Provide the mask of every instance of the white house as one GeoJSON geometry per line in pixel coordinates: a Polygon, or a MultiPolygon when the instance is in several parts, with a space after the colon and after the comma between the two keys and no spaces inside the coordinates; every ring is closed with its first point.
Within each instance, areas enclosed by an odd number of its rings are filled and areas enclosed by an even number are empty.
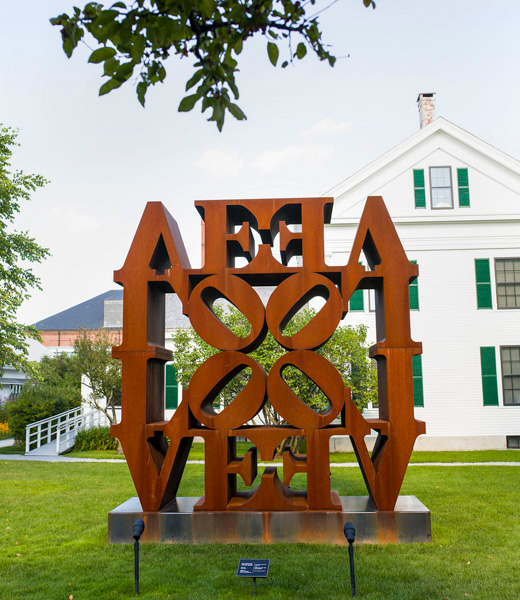
{"type": "MultiPolygon", "coordinates": [[[[24,384],[28,380],[28,375],[22,371],[17,371],[12,365],[6,365],[3,369],[3,373],[0,377],[0,404],[3,404],[11,398],[17,397],[20,393],[24,384]]],[[[32,339],[28,339],[28,361],[39,361],[45,355],[50,354],[49,350],[39,342],[32,339]]]]}
{"type": "MultiPolygon", "coordinates": [[[[423,355],[414,362],[415,417],[425,421],[427,433],[416,441],[416,449],[474,449],[520,447],[520,162],[443,118],[434,116],[435,94],[420,94],[418,100],[421,129],[406,140],[326,193],[335,198],[332,221],[326,228],[326,251],[328,264],[345,264],[367,196],[383,196],[409,259],[418,263],[420,276],[410,289],[412,338],[423,343],[423,355]]],[[[347,323],[369,325],[369,340],[375,341],[375,321],[371,291],[357,291],[347,316],[347,323]]]]}

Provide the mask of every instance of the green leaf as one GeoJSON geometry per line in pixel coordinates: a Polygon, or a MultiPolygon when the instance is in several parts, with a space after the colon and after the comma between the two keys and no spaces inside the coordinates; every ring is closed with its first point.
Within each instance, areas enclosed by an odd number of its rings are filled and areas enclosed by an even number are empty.
{"type": "Polygon", "coordinates": [[[236,104],[231,103],[227,106],[229,111],[236,119],[241,120],[246,120],[247,118],[245,114],[243,112],[236,104]]]}
{"type": "Polygon", "coordinates": [[[116,89],[122,85],[123,81],[124,80],[118,80],[114,78],[111,78],[106,82],[102,85],[99,91],[99,96],[105,95],[114,89],[116,89]]]}
{"type": "Polygon", "coordinates": [[[289,64],[288,61],[284,61],[281,66],[282,68],[286,68],[288,65],[289,64]]]}
{"type": "Polygon", "coordinates": [[[199,98],[199,94],[192,94],[194,95],[187,96],[181,100],[178,109],[179,112],[187,112],[191,111],[194,107],[199,98]]]}
{"type": "Polygon", "coordinates": [[[105,25],[114,21],[116,17],[120,14],[118,10],[104,10],[96,19],[94,23],[96,26],[100,26],[105,25]]]}
{"type": "Polygon", "coordinates": [[[185,90],[187,91],[190,89],[199,82],[202,77],[203,77],[204,73],[203,69],[199,69],[188,81],[186,84],[186,86],[185,90]]]}
{"type": "Polygon", "coordinates": [[[225,116],[225,112],[222,106],[216,101],[213,107],[213,111],[212,116],[207,121],[215,121],[219,130],[221,132],[224,121],[225,116]]]}
{"type": "Polygon", "coordinates": [[[202,105],[201,112],[203,112],[212,106],[214,105],[215,99],[209,96],[204,96],[202,101],[202,105]]]}
{"type": "Polygon", "coordinates": [[[127,8],[125,4],[123,2],[117,1],[119,2],[115,2],[111,7],[112,9],[115,8],[120,8],[125,9],[127,8]]]}
{"type": "Polygon", "coordinates": [[[143,81],[142,81],[138,83],[136,90],[138,99],[140,103],[144,108],[145,105],[145,95],[148,87],[147,84],[143,81]]]}
{"type": "Polygon", "coordinates": [[[89,63],[94,63],[96,64],[104,61],[109,58],[113,57],[116,53],[116,49],[109,47],[103,47],[94,51],[90,56],[88,60],[89,63]]]}
{"type": "Polygon", "coordinates": [[[279,54],[279,50],[276,44],[272,42],[268,42],[267,46],[267,50],[270,61],[274,67],[275,66],[276,66],[278,60],[279,54]]]}
{"type": "Polygon", "coordinates": [[[68,58],[71,58],[72,54],[73,51],[75,46],[70,38],[64,38],[63,41],[63,49],[65,53],[68,58]]]}
{"type": "Polygon", "coordinates": [[[62,25],[64,20],[65,21],[68,20],[68,15],[66,15],[65,13],[53,18],[49,19],[51,25],[62,25]]]}
{"type": "Polygon", "coordinates": [[[228,84],[234,95],[235,99],[238,99],[239,97],[239,91],[234,79],[230,79],[228,82],[228,84]]]}
{"type": "Polygon", "coordinates": [[[130,56],[136,63],[140,62],[145,48],[146,41],[144,36],[140,35],[135,35],[132,39],[132,44],[130,50],[130,56]]]}
{"type": "Polygon", "coordinates": [[[119,63],[117,59],[113,57],[106,59],[104,63],[104,72],[103,74],[108,76],[112,76],[116,74],[119,67],[119,63]]]}
{"type": "Polygon", "coordinates": [[[297,58],[301,60],[303,58],[304,58],[307,53],[307,49],[304,43],[300,42],[297,47],[296,54],[297,58]]]}

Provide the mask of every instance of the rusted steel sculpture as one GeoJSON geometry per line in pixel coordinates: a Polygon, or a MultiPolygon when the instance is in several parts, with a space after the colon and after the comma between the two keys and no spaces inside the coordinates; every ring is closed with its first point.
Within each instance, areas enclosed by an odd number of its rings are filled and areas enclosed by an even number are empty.
{"type": "Polygon", "coordinates": [[[175,498],[194,435],[205,440],[205,493],[194,508],[201,511],[261,511],[342,510],[338,494],[330,489],[329,438],[334,435],[350,436],[372,501],[378,510],[391,511],[395,505],[416,437],[425,431],[424,423],[414,419],[413,401],[412,356],[421,353],[421,345],[410,338],[408,284],[418,276],[418,267],[409,262],[381,197],[371,197],[367,200],[347,266],[334,267],[324,264],[324,224],[330,221],[333,198],[204,201],[196,202],[205,232],[204,266],[191,269],[177,224],[160,202],[148,203],[123,268],[115,273],[115,281],[124,286],[123,343],[112,354],[123,362],[122,421],[110,430],[120,440],[144,511],[159,511],[175,498]],[[328,340],[348,310],[348,302],[355,289],[375,289],[377,341],[369,353],[377,361],[379,386],[379,419],[363,419],[335,367],[315,351],[328,340]],[[207,342],[221,351],[202,364],[194,375],[172,420],[164,421],[164,365],[172,356],[165,346],[165,293],[177,293],[195,330],[207,342]],[[286,385],[281,373],[290,364],[308,376],[329,397],[330,409],[323,415],[312,410],[286,385]],[[259,487],[250,492],[237,492],[237,474],[250,487],[257,476],[257,448],[263,461],[272,460],[277,446],[288,436],[306,435],[307,456],[295,456],[289,449],[283,453],[283,484],[273,466],[264,469],[259,487]],[[251,324],[250,334],[240,338],[224,326],[211,309],[215,299],[225,297],[241,311],[251,324]],[[279,359],[268,374],[248,354],[262,343],[268,329],[288,352],[279,359]],[[322,296],[326,303],[311,322],[289,338],[283,333],[286,324],[311,297],[322,296]],[[232,402],[217,414],[212,403],[223,387],[245,367],[252,369],[249,382],[232,402]],[[248,424],[268,399],[289,425],[281,426],[256,426],[248,424]],[[294,473],[307,473],[307,492],[295,492],[288,487],[294,473]],[[276,285],[265,309],[253,286],[276,285]],[[243,456],[236,456],[236,436],[244,436],[255,445],[243,456]],[[371,456],[363,439],[374,429],[379,433],[371,456]],[[281,262],[271,254],[275,236],[279,235],[281,262]],[[288,266],[291,256],[302,256],[302,266],[288,266]],[[256,251],[252,230],[257,230],[262,242],[256,251]],[[247,266],[235,267],[236,257],[247,257],[247,266]],[[362,251],[368,260],[367,268],[358,263],[362,251]],[[340,415],[340,425],[332,423],[340,415]]]}

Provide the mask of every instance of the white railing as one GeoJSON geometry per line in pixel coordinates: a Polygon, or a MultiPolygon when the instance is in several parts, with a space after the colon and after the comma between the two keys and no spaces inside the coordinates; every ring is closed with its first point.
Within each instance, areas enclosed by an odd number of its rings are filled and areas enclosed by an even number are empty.
{"type": "Polygon", "coordinates": [[[75,438],[78,432],[96,426],[105,426],[109,424],[109,421],[105,414],[95,409],[83,409],[80,407],[59,414],[52,417],[35,422],[26,427],[26,454],[41,447],[41,446],[55,442],[55,455],[60,454],[71,448],[74,444],[75,438]]]}

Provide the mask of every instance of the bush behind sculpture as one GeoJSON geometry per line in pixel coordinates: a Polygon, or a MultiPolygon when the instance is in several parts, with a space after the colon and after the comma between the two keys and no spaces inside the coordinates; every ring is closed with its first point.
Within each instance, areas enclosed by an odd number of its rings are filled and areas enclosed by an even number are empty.
{"type": "Polygon", "coordinates": [[[110,435],[110,427],[94,427],[90,429],[81,431],[79,431],[75,439],[75,444],[73,448],[74,451],[109,450],[117,451],[118,445],[118,440],[110,435]]]}
{"type": "Polygon", "coordinates": [[[20,396],[12,401],[8,406],[7,411],[10,432],[16,440],[23,442],[25,438],[25,432],[26,426],[33,422],[47,418],[77,407],[81,405],[81,394],[79,390],[71,387],[55,385],[44,382],[33,383],[28,381],[22,389],[20,396]]]}

